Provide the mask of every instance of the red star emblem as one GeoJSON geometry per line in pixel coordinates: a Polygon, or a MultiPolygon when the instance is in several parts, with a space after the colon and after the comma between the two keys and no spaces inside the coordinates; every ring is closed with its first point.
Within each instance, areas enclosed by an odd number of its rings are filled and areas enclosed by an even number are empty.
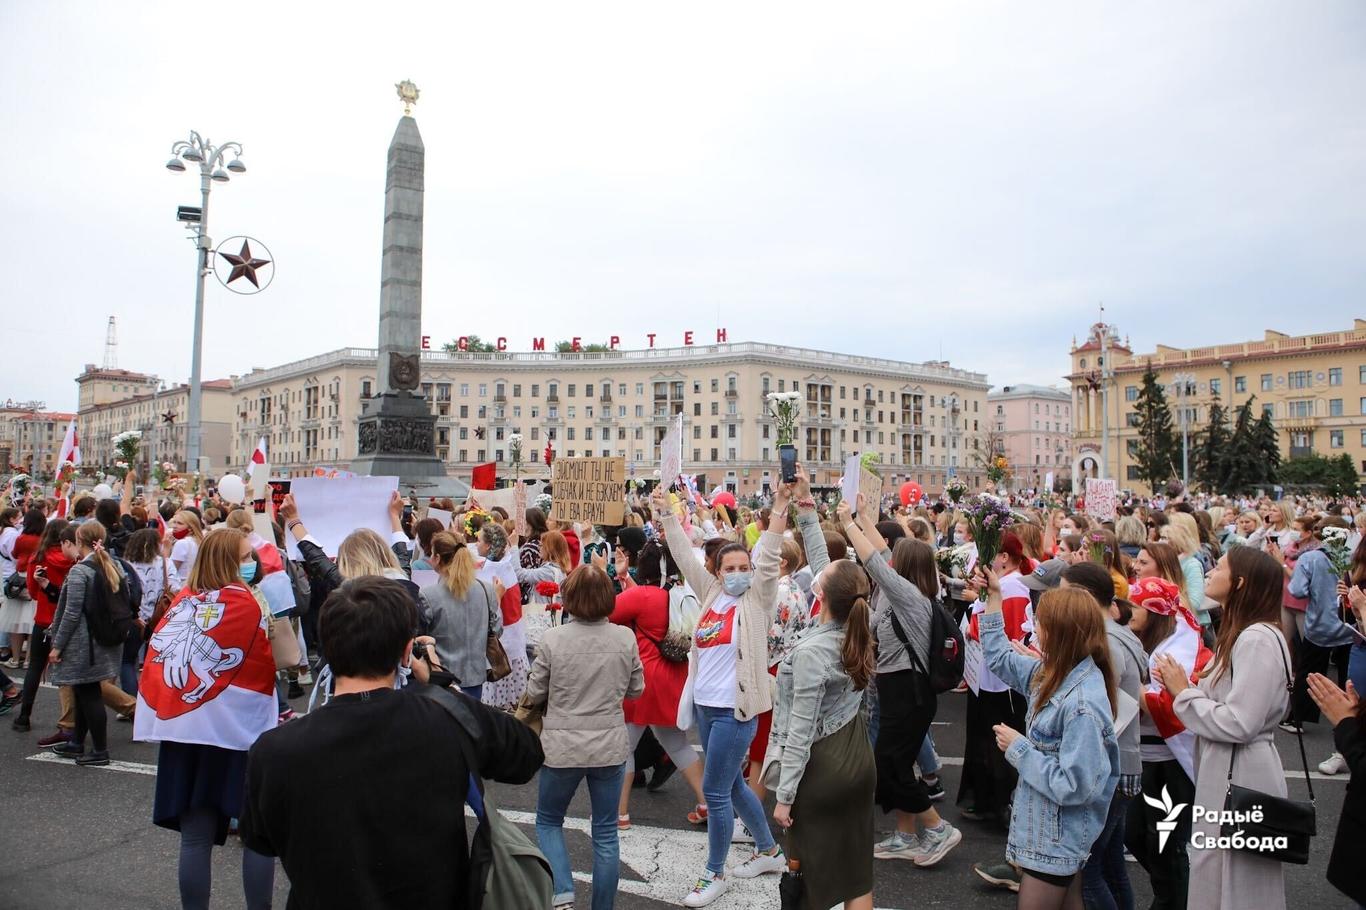
{"type": "Polygon", "coordinates": [[[244,277],[256,287],[260,288],[256,273],[258,269],[270,264],[270,260],[256,259],[252,257],[248,241],[244,240],[239,254],[235,255],[218,251],[218,254],[233,266],[231,273],[226,283],[230,284],[239,278],[244,277]]]}

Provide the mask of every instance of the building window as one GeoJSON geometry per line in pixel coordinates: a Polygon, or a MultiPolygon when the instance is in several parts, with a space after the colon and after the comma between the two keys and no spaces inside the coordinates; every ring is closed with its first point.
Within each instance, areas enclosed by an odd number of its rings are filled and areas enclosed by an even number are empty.
{"type": "Polygon", "coordinates": [[[1313,417],[1313,403],[1312,399],[1301,399],[1287,402],[1288,410],[1287,417],[1294,419],[1301,419],[1313,417]]]}
{"type": "Polygon", "coordinates": [[[1221,392],[1221,380],[1214,378],[1209,381],[1209,389],[1211,394],[1218,396],[1221,392]]]}
{"type": "Polygon", "coordinates": [[[1247,376],[1238,376],[1234,378],[1234,391],[1237,393],[1245,393],[1247,390],[1247,376]]]}
{"type": "Polygon", "coordinates": [[[1330,430],[1330,447],[1337,449],[1343,448],[1344,444],[1344,434],[1342,430],[1330,430]]]}
{"type": "Polygon", "coordinates": [[[637,418],[643,418],[644,414],[644,405],[636,404],[634,411],[634,416],[637,418]]]}
{"type": "Polygon", "coordinates": [[[1329,416],[1334,417],[1339,417],[1343,416],[1343,399],[1329,399],[1329,416]]]}
{"type": "Polygon", "coordinates": [[[635,394],[639,396],[644,394],[644,382],[637,382],[635,388],[635,394]]]}
{"type": "Polygon", "coordinates": [[[1139,414],[1136,412],[1128,412],[1126,415],[1126,425],[1129,427],[1136,428],[1140,425],[1139,414]]]}
{"type": "Polygon", "coordinates": [[[737,434],[736,433],[737,428],[735,424],[728,424],[728,430],[727,437],[731,439],[735,439],[737,434]]]}
{"type": "Polygon", "coordinates": [[[1303,389],[1312,387],[1312,371],[1306,370],[1299,370],[1297,371],[1289,371],[1287,375],[1287,384],[1290,389],[1303,389]]]}
{"type": "Polygon", "coordinates": [[[1328,380],[1330,386],[1342,386],[1343,376],[1342,368],[1330,368],[1328,371],[1328,380]]]}
{"type": "Polygon", "coordinates": [[[1137,386],[1125,386],[1125,400],[1130,402],[1138,400],[1139,390],[1137,386]]]}
{"type": "Polygon", "coordinates": [[[1139,467],[1135,465],[1128,465],[1126,468],[1126,478],[1130,481],[1136,481],[1141,480],[1140,471],[1139,467]]]}
{"type": "Polygon", "coordinates": [[[719,403],[716,401],[711,401],[710,404],[710,412],[711,416],[719,416],[719,403]]]}
{"type": "Polygon", "coordinates": [[[693,439],[702,439],[702,428],[700,424],[694,424],[693,429],[693,439]]]}
{"type": "Polygon", "coordinates": [[[1271,391],[1273,387],[1273,379],[1272,374],[1265,373],[1260,375],[1260,389],[1263,391],[1271,391]]]}

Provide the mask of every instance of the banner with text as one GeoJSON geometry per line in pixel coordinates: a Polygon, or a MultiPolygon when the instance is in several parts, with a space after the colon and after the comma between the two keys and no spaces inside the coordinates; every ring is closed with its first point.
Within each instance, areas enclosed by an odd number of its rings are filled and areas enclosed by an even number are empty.
{"type": "Polygon", "coordinates": [[[552,509],[550,517],[560,522],[578,522],[612,526],[620,525],[624,518],[625,459],[621,457],[562,457],[555,460],[552,467],[552,509]]]}

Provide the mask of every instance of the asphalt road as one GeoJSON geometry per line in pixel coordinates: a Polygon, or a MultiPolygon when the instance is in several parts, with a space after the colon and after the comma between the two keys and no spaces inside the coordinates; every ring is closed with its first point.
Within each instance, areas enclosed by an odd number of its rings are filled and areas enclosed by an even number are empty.
{"type": "MultiPolygon", "coordinates": [[[[150,823],[157,747],[130,741],[131,725],[110,722],[112,768],[79,768],[45,754],[33,744],[55,726],[56,691],[45,687],[40,693],[31,734],[12,733],[7,716],[0,723],[0,909],[35,910],[75,906],[122,910],[179,907],[176,879],[178,835],[150,823]]],[[[962,751],[963,697],[950,695],[941,699],[940,718],[932,733],[946,764],[943,777],[950,798],[940,805],[946,817],[964,830],[964,841],[934,869],[919,869],[901,860],[876,861],[874,901],[879,909],[934,906],[1013,908],[1014,895],[989,889],[972,874],[972,863],[1002,858],[1005,836],[993,826],[961,819],[952,803],[962,751]]],[[[634,792],[631,810],[633,829],[621,835],[622,869],[617,906],[626,910],[676,908],[703,865],[706,832],[686,823],[691,794],[677,776],[659,793],[634,792]]],[[[1315,779],[1319,832],[1308,867],[1287,867],[1287,891],[1294,906],[1321,908],[1349,907],[1351,903],[1326,882],[1325,869],[1345,789],[1346,777],[1315,779]]],[[[591,846],[587,832],[588,798],[583,790],[571,806],[566,835],[579,885],[579,906],[587,907],[591,846]]],[[[214,908],[241,908],[240,849],[234,839],[214,853],[214,908]]],[[[776,875],[737,884],[713,907],[723,910],[778,907],[776,875]]],[[[496,803],[534,838],[535,780],[523,787],[494,787],[496,803]]],[[[1331,751],[1327,728],[1311,729],[1306,740],[1312,767],[1331,751]]],[[[1142,868],[1128,865],[1142,908],[1152,897],[1142,868]]],[[[1277,733],[1284,761],[1298,765],[1298,753],[1291,737],[1277,733]]],[[[275,906],[284,907],[289,884],[277,866],[275,906]]],[[[1306,797],[1303,779],[1290,781],[1291,796],[1306,797]]],[[[732,854],[738,863],[744,848],[736,846],[732,854]]]]}

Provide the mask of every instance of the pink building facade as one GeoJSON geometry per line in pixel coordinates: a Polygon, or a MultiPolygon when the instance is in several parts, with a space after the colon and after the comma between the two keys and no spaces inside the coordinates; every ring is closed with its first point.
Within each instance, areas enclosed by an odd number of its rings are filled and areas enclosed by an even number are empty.
{"type": "Polygon", "coordinates": [[[1015,489],[1039,489],[1044,487],[1049,473],[1053,473],[1055,488],[1065,479],[1070,479],[1072,454],[1072,400],[1068,391],[1034,385],[1018,384],[1003,387],[988,394],[989,433],[996,450],[1006,456],[1012,472],[1011,487],[1015,489]]]}

